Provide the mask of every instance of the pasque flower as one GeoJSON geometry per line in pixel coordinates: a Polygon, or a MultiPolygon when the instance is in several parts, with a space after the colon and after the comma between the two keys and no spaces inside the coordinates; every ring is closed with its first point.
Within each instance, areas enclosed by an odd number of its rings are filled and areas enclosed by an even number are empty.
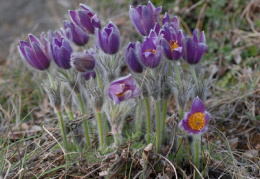
{"type": "Polygon", "coordinates": [[[24,58],[29,65],[38,70],[45,70],[49,68],[51,61],[51,56],[49,55],[48,48],[48,42],[46,41],[42,42],[32,34],[29,34],[29,37],[30,43],[29,43],[25,41],[20,41],[20,46],[18,47],[22,57],[24,58]]]}
{"type": "Polygon", "coordinates": [[[138,97],[136,96],[140,95],[141,91],[136,85],[136,83],[134,79],[132,77],[130,73],[129,75],[118,79],[112,82],[109,87],[108,92],[109,97],[116,103],[118,104],[122,101],[127,100],[131,98],[138,97]]]}
{"type": "Polygon", "coordinates": [[[110,54],[114,54],[118,52],[120,44],[120,35],[118,30],[116,26],[111,22],[109,22],[107,26],[102,31],[98,30],[97,35],[97,41],[99,46],[105,53],[110,54]]]}
{"type": "Polygon", "coordinates": [[[210,120],[210,115],[206,110],[205,106],[201,100],[197,97],[196,97],[192,104],[191,109],[191,111],[185,115],[183,119],[180,121],[179,126],[184,130],[191,134],[200,134],[206,131],[208,127],[209,126],[207,126],[210,120]]]}
{"type": "Polygon", "coordinates": [[[131,70],[137,73],[141,73],[143,71],[143,67],[140,61],[141,61],[141,52],[140,43],[138,42],[134,42],[136,43],[129,43],[129,44],[126,50],[125,54],[125,58],[128,65],[131,70]]]}
{"type": "Polygon", "coordinates": [[[144,41],[141,45],[141,56],[142,56],[141,60],[143,65],[150,68],[154,68],[158,66],[161,60],[162,56],[162,52],[160,44],[160,37],[157,36],[155,31],[152,30],[148,38],[147,36],[144,41]]]}
{"type": "Polygon", "coordinates": [[[80,5],[82,9],[80,10],[76,10],[74,11],[70,10],[69,13],[72,21],[76,24],[82,29],[86,32],[89,33],[94,34],[95,32],[95,28],[96,28],[100,29],[101,27],[99,19],[96,13],[89,7],[83,4],[80,4],[80,5]]]}
{"type": "Polygon", "coordinates": [[[130,8],[129,15],[131,20],[140,34],[144,36],[148,36],[150,32],[154,27],[157,21],[158,23],[159,19],[159,16],[162,10],[162,6],[158,7],[155,8],[151,2],[149,1],[147,5],[148,6],[144,5],[143,6],[139,5],[136,9],[132,6],[130,6],[130,8]]]}
{"type": "Polygon", "coordinates": [[[65,34],[68,39],[73,42],[77,45],[82,46],[80,45],[84,45],[88,42],[89,38],[87,33],[85,32],[75,24],[72,22],[68,20],[64,20],[66,21],[63,21],[63,23],[65,30],[64,29],[65,33],[65,34]]]}
{"type": "Polygon", "coordinates": [[[198,37],[198,29],[195,29],[193,32],[193,38],[189,37],[186,37],[183,41],[183,48],[182,52],[183,54],[182,56],[185,61],[190,64],[197,64],[201,59],[206,51],[207,51],[208,47],[206,44],[206,40],[204,32],[201,32],[200,37],[198,37]]]}
{"type": "Polygon", "coordinates": [[[182,42],[183,34],[181,30],[179,30],[179,22],[177,18],[178,17],[174,17],[171,23],[171,20],[170,22],[169,15],[166,13],[163,19],[163,24],[162,29],[159,34],[163,36],[163,38],[161,41],[161,42],[165,56],[170,60],[179,60],[182,55],[182,42]]]}
{"type": "Polygon", "coordinates": [[[86,52],[75,52],[71,54],[71,65],[76,71],[84,73],[82,72],[85,72],[92,71],[95,67],[95,58],[90,54],[86,52]]]}
{"type": "Polygon", "coordinates": [[[65,39],[60,33],[56,32],[55,35],[54,37],[53,35],[52,43],[50,44],[52,56],[53,56],[53,59],[57,66],[64,69],[68,69],[71,67],[70,62],[70,57],[73,50],[68,40],[65,39]]]}

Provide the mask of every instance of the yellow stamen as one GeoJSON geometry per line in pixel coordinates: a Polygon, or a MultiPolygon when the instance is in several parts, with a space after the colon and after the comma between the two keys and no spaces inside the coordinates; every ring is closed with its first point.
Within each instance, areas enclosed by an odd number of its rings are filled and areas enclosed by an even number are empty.
{"type": "Polygon", "coordinates": [[[179,47],[178,42],[179,41],[170,40],[169,43],[171,50],[172,52],[175,48],[179,47]]]}
{"type": "Polygon", "coordinates": [[[152,49],[153,50],[149,49],[144,52],[152,52],[154,55],[156,52],[156,50],[152,49]]]}
{"type": "Polygon", "coordinates": [[[126,85],[125,87],[121,93],[116,94],[117,97],[119,97],[123,96],[126,90],[128,89],[126,85]]]}
{"type": "Polygon", "coordinates": [[[195,113],[191,115],[188,119],[188,124],[190,128],[194,130],[198,130],[198,131],[202,129],[204,126],[205,128],[205,114],[200,112],[199,113],[195,113]]]}

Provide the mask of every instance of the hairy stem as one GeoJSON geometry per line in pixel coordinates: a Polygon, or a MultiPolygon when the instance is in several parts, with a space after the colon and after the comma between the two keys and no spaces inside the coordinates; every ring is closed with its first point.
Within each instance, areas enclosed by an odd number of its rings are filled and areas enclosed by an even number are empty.
{"type": "Polygon", "coordinates": [[[195,70],[194,65],[190,65],[191,72],[195,83],[196,88],[199,89],[198,80],[195,70]]]}
{"type": "Polygon", "coordinates": [[[147,134],[147,143],[149,144],[151,141],[151,115],[150,110],[149,101],[148,97],[145,97],[144,99],[146,108],[147,118],[146,122],[147,126],[146,128],[147,134]]]}
{"type": "Polygon", "coordinates": [[[101,116],[101,112],[98,110],[96,110],[96,115],[98,124],[99,138],[99,145],[101,150],[103,150],[105,146],[104,143],[104,139],[103,128],[101,116]]]}
{"type": "MultiPolygon", "coordinates": [[[[66,134],[64,121],[62,116],[62,112],[61,111],[56,109],[56,112],[59,119],[59,124],[61,128],[61,133],[63,142],[66,150],[65,151],[69,150],[68,149],[68,145],[67,138],[66,134]]],[[[67,161],[70,161],[70,157],[68,156],[65,157],[69,160],[67,161]]]]}
{"type": "MultiPolygon", "coordinates": [[[[91,145],[90,140],[89,133],[88,124],[86,120],[83,120],[84,131],[86,139],[87,146],[90,146],[91,145]]],[[[77,94],[77,97],[80,104],[81,111],[83,115],[86,114],[85,108],[82,97],[80,94],[77,94]]]]}
{"type": "Polygon", "coordinates": [[[161,127],[160,122],[161,124],[160,117],[160,102],[156,100],[155,102],[156,116],[156,152],[159,153],[160,149],[160,142],[161,142],[160,138],[161,130],[160,131],[161,127]]]}
{"type": "Polygon", "coordinates": [[[136,118],[135,126],[136,130],[137,131],[135,132],[140,131],[141,127],[141,120],[142,114],[141,116],[142,112],[142,101],[140,101],[138,105],[137,113],[136,118]]]}
{"type": "MultiPolygon", "coordinates": [[[[201,140],[200,136],[196,135],[193,136],[194,153],[193,158],[193,162],[197,169],[200,170],[200,163],[201,149],[200,151],[201,140]]],[[[195,171],[195,178],[200,178],[200,175],[199,174],[195,169],[194,173],[195,171]]]]}
{"type": "Polygon", "coordinates": [[[161,135],[162,143],[164,142],[165,132],[165,122],[167,113],[167,109],[168,99],[164,99],[163,102],[163,109],[162,118],[161,131],[162,137],[161,135]]]}

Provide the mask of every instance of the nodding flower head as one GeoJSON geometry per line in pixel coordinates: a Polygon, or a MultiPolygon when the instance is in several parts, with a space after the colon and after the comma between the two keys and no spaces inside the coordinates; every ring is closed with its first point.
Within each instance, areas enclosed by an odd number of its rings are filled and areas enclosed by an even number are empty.
{"type": "Polygon", "coordinates": [[[68,20],[64,20],[66,21],[63,21],[63,23],[65,30],[64,29],[66,37],[71,41],[75,43],[75,44],[80,46],[84,45],[88,42],[89,38],[87,33],[85,32],[75,24],[72,22],[68,20]]]}
{"type": "Polygon", "coordinates": [[[81,8],[82,8],[81,10],[69,11],[70,16],[72,21],[80,27],[83,31],[88,33],[93,34],[95,33],[95,28],[100,29],[101,27],[99,19],[96,13],[89,7],[83,4],[80,4],[81,8]]]}
{"type": "Polygon", "coordinates": [[[141,6],[140,4],[137,8],[135,8],[132,6],[130,6],[130,8],[129,15],[131,20],[140,34],[144,36],[148,36],[151,30],[155,27],[157,21],[158,23],[159,19],[159,16],[162,10],[162,6],[158,7],[155,8],[151,2],[149,1],[146,7],[146,5],[141,6]]]}
{"type": "Polygon", "coordinates": [[[75,52],[71,54],[71,65],[76,71],[84,73],[85,72],[92,71],[95,67],[95,58],[90,54],[86,52],[75,52]]]}
{"type": "Polygon", "coordinates": [[[208,124],[210,120],[210,115],[206,110],[205,106],[201,100],[197,97],[193,102],[191,107],[191,111],[185,115],[183,119],[180,121],[179,126],[184,130],[191,134],[200,134],[205,132],[208,128],[208,124]]]}
{"type": "Polygon", "coordinates": [[[141,92],[141,90],[136,86],[136,82],[135,81],[132,77],[130,73],[129,75],[118,79],[112,82],[109,87],[108,92],[109,97],[116,103],[118,104],[122,101],[139,96],[141,92]]]}
{"type": "Polygon", "coordinates": [[[51,61],[52,58],[51,57],[49,51],[49,42],[45,39],[41,39],[45,41],[41,41],[33,35],[31,34],[29,34],[29,39],[30,43],[29,43],[25,41],[20,41],[20,45],[18,48],[20,52],[21,55],[29,65],[38,70],[45,70],[49,68],[51,61]]]}
{"type": "Polygon", "coordinates": [[[162,52],[160,44],[160,37],[157,36],[155,31],[152,30],[148,38],[147,36],[141,46],[141,56],[142,56],[141,60],[143,65],[150,68],[154,68],[158,66],[161,60],[162,56],[162,52]]]}
{"type": "Polygon", "coordinates": [[[183,41],[183,45],[182,56],[185,61],[190,64],[197,64],[202,58],[205,53],[208,49],[208,47],[206,44],[206,40],[204,32],[201,32],[199,39],[198,36],[198,29],[195,29],[193,32],[193,38],[189,37],[186,37],[183,41]]]}
{"type": "Polygon", "coordinates": [[[111,22],[102,30],[102,32],[99,30],[98,29],[97,36],[97,41],[100,48],[107,54],[114,54],[118,52],[120,45],[120,35],[118,30],[116,26],[116,25],[111,22]]]}

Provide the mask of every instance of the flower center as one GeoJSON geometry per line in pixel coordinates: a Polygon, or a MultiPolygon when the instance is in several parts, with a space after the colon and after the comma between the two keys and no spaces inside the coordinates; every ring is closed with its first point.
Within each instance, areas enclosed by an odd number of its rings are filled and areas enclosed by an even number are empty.
{"type": "Polygon", "coordinates": [[[156,52],[156,50],[154,49],[149,49],[144,52],[152,52],[154,55],[156,52]]]}
{"type": "Polygon", "coordinates": [[[202,129],[205,125],[205,114],[200,112],[199,113],[195,113],[191,115],[188,119],[188,124],[190,128],[194,130],[198,130],[198,131],[202,129]]]}
{"type": "Polygon", "coordinates": [[[170,40],[169,43],[171,50],[172,52],[175,48],[179,47],[178,42],[179,41],[170,40]]]}
{"type": "Polygon", "coordinates": [[[118,97],[124,96],[123,95],[126,91],[128,89],[126,85],[125,84],[125,87],[122,91],[122,92],[115,95],[118,97]]]}

